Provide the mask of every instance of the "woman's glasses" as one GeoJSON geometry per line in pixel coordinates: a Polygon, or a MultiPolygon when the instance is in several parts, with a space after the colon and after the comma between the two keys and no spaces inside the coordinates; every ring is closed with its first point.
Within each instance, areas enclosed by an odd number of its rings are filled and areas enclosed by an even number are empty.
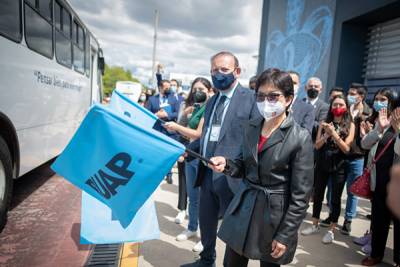
{"type": "Polygon", "coordinates": [[[279,93],[271,93],[265,94],[260,92],[256,94],[256,101],[259,102],[264,102],[266,98],[270,103],[275,103],[279,100],[280,96],[283,96],[283,94],[279,93]]]}

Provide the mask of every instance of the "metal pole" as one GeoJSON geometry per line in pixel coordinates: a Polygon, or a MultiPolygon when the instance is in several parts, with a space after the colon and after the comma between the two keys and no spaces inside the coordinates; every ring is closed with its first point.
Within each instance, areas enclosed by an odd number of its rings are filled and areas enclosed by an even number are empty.
{"type": "Polygon", "coordinates": [[[156,57],[156,51],[157,39],[157,35],[159,19],[159,11],[157,10],[155,10],[155,16],[154,35],[153,52],[152,73],[151,82],[157,93],[158,91],[158,86],[157,86],[155,81],[156,57]]]}

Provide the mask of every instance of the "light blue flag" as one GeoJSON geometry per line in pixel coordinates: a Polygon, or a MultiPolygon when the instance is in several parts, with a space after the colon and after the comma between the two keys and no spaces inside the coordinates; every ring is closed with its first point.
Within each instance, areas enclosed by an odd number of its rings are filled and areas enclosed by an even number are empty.
{"type": "Polygon", "coordinates": [[[158,118],[151,112],[130,99],[126,96],[117,90],[114,90],[110,101],[109,107],[116,112],[125,115],[126,119],[136,124],[139,124],[149,128],[153,127],[158,118]]]}
{"type": "Polygon", "coordinates": [[[133,124],[118,114],[107,108],[95,104],[90,110],[72,139],[65,149],[52,166],[53,170],[81,189],[111,208],[116,217],[124,228],[128,226],[139,209],[154,191],[179,157],[184,151],[186,147],[163,134],[152,129],[148,129],[140,125],[133,124]]]}
{"type": "Polygon", "coordinates": [[[111,209],[85,192],[82,192],[81,228],[80,237],[80,244],[105,244],[129,242],[141,242],[154,239],[159,239],[160,233],[154,202],[150,197],[139,210],[128,227],[127,228],[123,228],[118,221],[113,219],[111,209]]]}

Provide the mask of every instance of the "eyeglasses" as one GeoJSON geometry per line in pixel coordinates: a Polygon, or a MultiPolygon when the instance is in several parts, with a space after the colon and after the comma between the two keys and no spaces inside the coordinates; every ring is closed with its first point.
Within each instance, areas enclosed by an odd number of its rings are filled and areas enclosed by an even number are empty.
{"type": "Polygon", "coordinates": [[[264,102],[266,98],[270,103],[275,103],[279,100],[280,96],[283,96],[283,94],[277,93],[271,93],[267,94],[261,93],[257,93],[256,96],[256,101],[259,102],[264,102]]]}

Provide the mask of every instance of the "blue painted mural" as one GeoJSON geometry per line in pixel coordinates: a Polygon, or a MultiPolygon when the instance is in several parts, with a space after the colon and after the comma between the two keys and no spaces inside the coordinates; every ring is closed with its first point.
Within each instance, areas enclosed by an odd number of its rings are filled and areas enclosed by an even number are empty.
{"type": "MultiPolygon", "coordinates": [[[[331,9],[327,5],[322,5],[312,10],[309,16],[303,20],[305,4],[304,0],[288,0],[287,4],[286,21],[285,19],[286,32],[280,29],[272,31],[269,36],[266,48],[266,62],[265,67],[275,67],[286,70],[295,70],[301,74],[302,89],[299,90],[299,97],[303,97],[305,93],[303,88],[304,84],[308,78],[315,75],[328,51],[331,43],[333,24],[333,17],[331,9]]],[[[270,16],[274,16],[271,11],[270,16]]]]}

